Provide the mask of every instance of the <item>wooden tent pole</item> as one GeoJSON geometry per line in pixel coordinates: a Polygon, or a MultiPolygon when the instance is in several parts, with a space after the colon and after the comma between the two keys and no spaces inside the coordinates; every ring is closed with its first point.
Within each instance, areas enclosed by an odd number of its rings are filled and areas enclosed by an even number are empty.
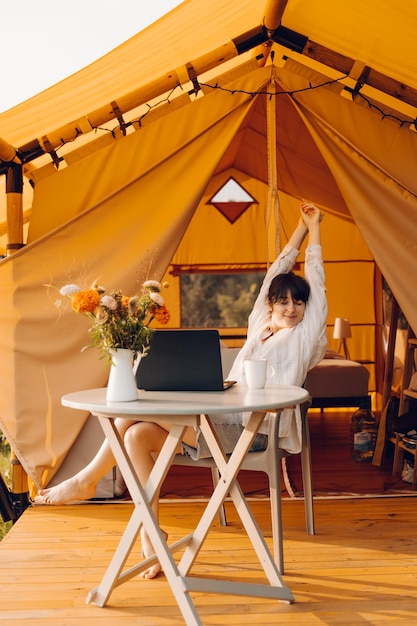
{"type": "Polygon", "coordinates": [[[265,65],[271,50],[275,33],[280,26],[281,22],[288,0],[267,0],[263,16],[262,23],[266,36],[266,40],[262,42],[254,50],[255,57],[259,58],[259,65],[265,65]]]}
{"type": "Polygon", "coordinates": [[[29,492],[27,475],[24,469],[16,455],[12,450],[11,453],[11,492],[10,494],[14,513],[18,519],[29,505],[29,492]]]}
{"type": "Polygon", "coordinates": [[[19,155],[16,149],[4,140],[0,138],[0,172],[6,175],[7,222],[8,241],[7,246],[8,254],[23,246],[23,165],[19,155]]]}
{"type": "Polygon", "coordinates": [[[392,394],[392,385],[396,343],[399,313],[399,306],[397,301],[394,296],[392,296],[391,309],[391,314],[387,349],[386,360],[386,365],[384,379],[382,402],[382,408],[387,404],[392,394]]]}
{"type": "Polygon", "coordinates": [[[288,0],[267,0],[266,5],[264,11],[264,16],[262,22],[266,30],[269,37],[272,38],[274,32],[280,25],[288,0]]]}
{"type": "Polygon", "coordinates": [[[8,256],[24,245],[23,240],[23,178],[22,165],[13,163],[10,163],[7,169],[6,176],[6,190],[7,212],[8,238],[8,242],[6,246],[8,256]]]}
{"type": "Polygon", "coordinates": [[[382,410],[378,428],[376,444],[372,461],[373,465],[381,466],[383,462],[386,445],[387,436],[386,431],[386,411],[387,405],[392,393],[392,385],[394,361],[399,312],[399,306],[395,298],[392,296],[392,303],[390,324],[386,360],[386,364],[384,378],[384,384],[382,400],[382,410]]]}
{"type": "MultiPolygon", "coordinates": [[[[269,266],[269,228],[272,215],[275,223],[275,244],[274,257],[278,256],[281,249],[280,232],[279,206],[277,160],[277,138],[276,115],[276,98],[268,97],[266,105],[267,137],[267,158],[268,180],[268,191],[265,223],[266,239],[266,260],[268,268],[269,266]]],[[[274,75],[272,75],[270,84],[268,89],[272,94],[276,89],[276,84],[274,75]]]]}
{"type": "MultiPolygon", "coordinates": [[[[16,150],[4,140],[0,139],[0,162],[3,162],[5,167],[1,169],[6,176],[7,223],[7,232],[8,236],[7,251],[8,256],[24,245],[23,240],[23,167],[16,150]]],[[[28,482],[26,473],[13,450],[11,452],[11,496],[14,513],[18,518],[28,505],[28,482]]]]}

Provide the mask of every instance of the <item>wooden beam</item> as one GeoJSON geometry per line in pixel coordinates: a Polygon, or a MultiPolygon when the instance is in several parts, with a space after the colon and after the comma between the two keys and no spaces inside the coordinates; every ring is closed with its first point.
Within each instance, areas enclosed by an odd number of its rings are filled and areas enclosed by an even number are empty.
{"type": "MultiPolygon", "coordinates": [[[[259,26],[212,51],[185,64],[184,68],[191,80],[250,49],[262,50],[267,57],[268,35],[265,28],[259,26]]],[[[355,60],[307,39],[302,35],[278,25],[273,35],[273,40],[289,48],[300,52],[304,55],[345,74],[349,74],[355,64],[355,60]]],[[[138,89],[117,99],[118,110],[123,114],[173,89],[183,82],[184,71],[179,68],[173,70],[138,89]]],[[[82,121],[76,120],[52,132],[40,140],[41,146],[46,140],[53,149],[60,147],[63,141],[72,141],[78,136],[96,128],[115,118],[114,108],[109,103],[85,116],[82,121]]],[[[401,101],[417,107],[417,90],[366,66],[359,80],[401,101]]],[[[269,13],[265,12],[265,19],[271,20],[272,26],[276,25],[286,5],[286,1],[272,0],[266,5],[269,13]]]]}
{"type": "MultiPolygon", "coordinates": [[[[365,66],[357,82],[358,86],[367,85],[412,106],[417,107],[417,90],[368,66],[365,66]]],[[[355,59],[345,56],[315,42],[308,40],[303,50],[302,54],[334,69],[342,73],[347,74],[351,71],[355,63],[355,59]]]]}
{"type": "Polygon", "coordinates": [[[4,140],[0,138],[0,162],[7,163],[19,163],[21,162],[17,155],[17,152],[15,148],[4,140]]]}
{"type": "MultiPolygon", "coordinates": [[[[127,94],[120,96],[114,103],[107,103],[77,120],[73,120],[64,126],[51,132],[37,140],[33,140],[25,146],[18,147],[26,163],[27,162],[43,153],[50,153],[67,142],[73,141],[78,137],[99,127],[116,118],[118,114],[123,114],[148,102],[153,99],[171,91],[182,84],[187,76],[191,82],[195,82],[196,77],[249,50],[256,48],[259,44],[268,40],[265,29],[261,25],[249,31],[206,54],[191,60],[182,67],[174,69],[143,86],[127,94]],[[117,115],[114,109],[117,103],[117,115]]],[[[261,67],[261,59],[258,63],[261,67]]]]}

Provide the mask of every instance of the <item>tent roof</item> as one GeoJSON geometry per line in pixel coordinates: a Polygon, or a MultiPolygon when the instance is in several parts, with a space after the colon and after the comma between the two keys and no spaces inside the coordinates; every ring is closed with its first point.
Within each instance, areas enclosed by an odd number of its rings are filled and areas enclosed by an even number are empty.
{"type": "Polygon", "coordinates": [[[184,65],[196,57],[206,54],[259,24],[262,18],[263,2],[247,0],[237,3],[233,1],[226,3],[217,0],[207,3],[197,0],[187,0],[162,18],[92,64],[27,101],[11,109],[0,116],[0,136],[16,146],[42,136],[66,124],[115,101],[122,96],[142,87],[184,65]],[[202,24],[210,24],[210,28],[201,28],[202,24]],[[49,113],[45,117],[45,107],[49,113]]]}
{"type": "MultiPolygon", "coordinates": [[[[159,20],[92,64],[30,99],[0,114],[0,149],[2,140],[25,154],[24,174],[27,178],[39,180],[39,168],[56,166],[59,159],[70,160],[69,152],[86,145],[85,151],[95,150],[102,145],[95,141],[99,136],[105,142],[119,125],[120,120],[128,124],[149,112],[149,107],[192,90],[194,85],[188,80],[188,70],[195,68],[201,83],[240,64],[260,51],[268,54],[271,48],[259,45],[241,54],[239,45],[252,30],[258,34],[268,15],[282,16],[280,25],[303,36],[306,43],[302,54],[275,43],[273,47],[277,65],[286,54],[304,65],[312,66],[329,78],[339,78],[350,71],[350,76],[341,83],[351,89],[357,85],[358,78],[372,76],[372,83],[382,87],[383,91],[364,85],[360,92],[368,98],[363,103],[368,106],[370,97],[377,107],[383,102],[383,115],[392,113],[399,123],[412,124],[417,116],[417,57],[414,53],[415,37],[417,30],[417,6],[414,0],[401,0],[394,5],[386,0],[341,0],[336,4],[331,0],[315,0],[314,9],[308,0],[213,0],[186,0],[159,20]],[[395,98],[386,95],[385,91],[395,94],[395,98]]],[[[5,176],[0,176],[0,243],[5,247],[7,239],[5,176]]],[[[23,196],[24,221],[29,220],[32,197],[31,187],[26,183],[23,196]]]]}
{"type": "MultiPolygon", "coordinates": [[[[0,137],[16,147],[48,134],[103,107],[109,107],[121,97],[145,86],[196,59],[209,54],[263,23],[265,0],[210,0],[186,0],[171,12],[94,63],[32,98],[0,115],[0,137]]],[[[282,19],[282,25],[297,32],[337,53],[359,61],[405,85],[417,88],[417,55],[413,54],[417,29],[417,6],[414,0],[400,0],[394,4],[385,0],[341,0],[336,4],[331,0],[314,0],[314,10],[310,0],[288,0],[282,19]]],[[[284,5],[282,0],[274,3],[284,5]]]]}

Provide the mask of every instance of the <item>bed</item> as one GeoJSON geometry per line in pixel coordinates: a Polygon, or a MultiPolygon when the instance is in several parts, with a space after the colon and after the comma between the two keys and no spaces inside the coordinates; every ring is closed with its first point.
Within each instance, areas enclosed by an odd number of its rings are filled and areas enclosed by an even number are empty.
{"type": "MultiPolygon", "coordinates": [[[[333,350],[327,350],[322,361],[309,372],[304,386],[309,392],[312,398],[312,407],[321,409],[343,407],[371,408],[371,397],[368,392],[369,372],[365,366],[355,361],[345,359],[340,354],[333,350]]],[[[221,349],[223,366],[223,371],[228,372],[238,351],[236,348],[221,349]]]]}
{"type": "Polygon", "coordinates": [[[354,407],[366,409],[371,409],[371,397],[368,392],[369,371],[363,364],[343,358],[340,354],[332,350],[327,350],[324,358],[308,374],[304,385],[312,397],[312,408],[354,407]]]}

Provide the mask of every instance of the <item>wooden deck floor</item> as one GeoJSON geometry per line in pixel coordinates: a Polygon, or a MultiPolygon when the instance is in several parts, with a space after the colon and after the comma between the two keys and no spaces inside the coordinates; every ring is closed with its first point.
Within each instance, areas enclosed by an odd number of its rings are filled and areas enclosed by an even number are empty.
{"type": "MultiPolygon", "coordinates": [[[[286,570],[284,580],[294,593],[296,603],[288,605],[275,601],[223,595],[193,594],[204,626],[262,624],[348,626],[415,625],[417,617],[417,501],[415,496],[356,499],[318,499],[315,503],[317,535],[308,537],[305,532],[303,501],[286,499],[283,504],[286,570]]],[[[36,506],[27,510],[0,544],[0,625],[84,626],[107,625],[177,626],[184,623],[163,574],[152,582],[135,578],[114,590],[106,609],[84,604],[87,593],[99,583],[131,511],[131,503],[74,505],[61,507],[36,506]]],[[[225,529],[215,525],[197,562],[195,573],[202,572],[211,576],[260,581],[263,573],[241,527],[232,504],[228,503],[229,526],[225,529]],[[238,568],[241,563],[247,568],[243,574],[238,568]]],[[[164,501],[161,505],[161,523],[173,542],[190,529],[203,504],[198,501],[164,501]]],[[[250,503],[269,544],[270,538],[269,502],[263,498],[250,503]]]]}

